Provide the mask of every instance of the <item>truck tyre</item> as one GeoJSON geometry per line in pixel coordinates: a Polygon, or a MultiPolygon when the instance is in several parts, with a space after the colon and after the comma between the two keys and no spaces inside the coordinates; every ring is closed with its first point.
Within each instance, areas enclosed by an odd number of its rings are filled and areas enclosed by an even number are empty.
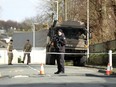
{"type": "Polygon", "coordinates": [[[52,56],[49,54],[47,54],[46,57],[46,64],[49,65],[55,65],[55,60],[54,56],[52,56]]]}
{"type": "Polygon", "coordinates": [[[80,56],[79,58],[75,58],[73,61],[73,65],[76,66],[85,66],[86,65],[87,57],[85,56],[80,56]]]}
{"type": "Polygon", "coordinates": [[[73,61],[73,65],[75,66],[79,66],[80,64],[80,58],[75,58],[73,61]]]}
{"type": "MultiPolygon", "coordinates": [[[[55,65],[55,59],[54,55],[48,54],[46,54],[46,64],[49,65],[55,65]]],[[[52,52],[53,49],[48,45],[47,44],[46,51],[47,52],[52,52]]]]}
{"type": "Polygon", "coordinates": [[[87,61],[87,56],[83,56],[80,60],[80,66],[85,66],[87,61]]]}
{"type": "Polygon", "coordinates": [[[50,55],[48,54],[46,54],[46,64],[50,64],[50,55]]]}

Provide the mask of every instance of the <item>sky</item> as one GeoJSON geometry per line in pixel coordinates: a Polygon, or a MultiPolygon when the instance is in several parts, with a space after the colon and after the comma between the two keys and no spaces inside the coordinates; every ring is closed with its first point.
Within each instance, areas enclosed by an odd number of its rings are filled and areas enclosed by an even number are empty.
{"type": "Polygon", "coordinates": [[[0,5],[2,9],[1,10],[0,16],[0,20],[6,20],[4,21],[11,20],[20,22],[24,20],[25,18],[32,17],[36,16],[38,14],[37,7],[40,9],[42,9],[42,0],[0,0],[0,5]]]}

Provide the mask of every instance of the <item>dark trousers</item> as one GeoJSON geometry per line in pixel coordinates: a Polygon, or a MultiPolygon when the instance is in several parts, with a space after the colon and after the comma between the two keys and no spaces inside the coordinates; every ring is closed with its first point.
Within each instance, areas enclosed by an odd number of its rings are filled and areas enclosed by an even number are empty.
{"type": "Polygon", "coordinates": [[[25,61],[25,58],[27,54],[27,63],[30,63],[31,57],[30,58],[30,53],[24,53],[23,61],[25,61]]]}
{"type": "MultiPolygon", "coordinates": [[[[62,72],[60,71],[65,72],[64,67],[64,54],[57,54],[56,56],[57,64],[58,72],[62,72]]],[[[63,48],[59,50],[58,49],[59,53],[64,53],[65,52],[65,48],[63,47],[63,48]]]]}

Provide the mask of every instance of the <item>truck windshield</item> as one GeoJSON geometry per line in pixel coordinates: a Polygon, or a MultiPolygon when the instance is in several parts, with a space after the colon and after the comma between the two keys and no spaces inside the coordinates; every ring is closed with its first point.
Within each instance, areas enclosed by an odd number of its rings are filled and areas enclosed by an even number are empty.
{"type": "Polygon", "coordinates": [[[84,30],[83,29],[79,29],[75,28],[77,29],[62,29],[64,33],[66,38],[71,39],[78,39],[78,34],[80,31],[81,34],[85,34],[84,30]]]}

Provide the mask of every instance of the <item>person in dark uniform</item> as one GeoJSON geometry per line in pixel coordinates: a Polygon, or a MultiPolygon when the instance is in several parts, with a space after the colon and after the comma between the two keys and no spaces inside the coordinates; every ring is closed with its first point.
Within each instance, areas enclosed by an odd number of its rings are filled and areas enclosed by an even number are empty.
{"type": "Polygon", "coordinates": [[[13,55],[13,51],[12,53],[13,47],[13,41],[12,38],[8,44],[7,48],[8,56],[8,65],[12,65],[13,55]]]}
{"type": "MultiPolygon", "coordinates": [[[[53,47],[54,45],[55,51],[55,52],[64,53],[65,51],[65,49],[66,39],[62,30],[60,28],[58,31],[58,35],[54,36],[54,38],[52,42],[53,47]]],[[[53,74],[57,74],[64,73],[65,72],[64,67],[64,54],[56,54],[57,66],[58,71],[53,74]]]]}
{"type": "Polygon", "coordinates": [[[24,63],[26,55],[27,55],[27,65],[30,63],[31,59],[30,53],[32,49],[32,45],[31,45],[29,40],[27,40],[25,45],[24,46],[23,52],[24,50],[24,55],[22,63],[24,63]]]}

